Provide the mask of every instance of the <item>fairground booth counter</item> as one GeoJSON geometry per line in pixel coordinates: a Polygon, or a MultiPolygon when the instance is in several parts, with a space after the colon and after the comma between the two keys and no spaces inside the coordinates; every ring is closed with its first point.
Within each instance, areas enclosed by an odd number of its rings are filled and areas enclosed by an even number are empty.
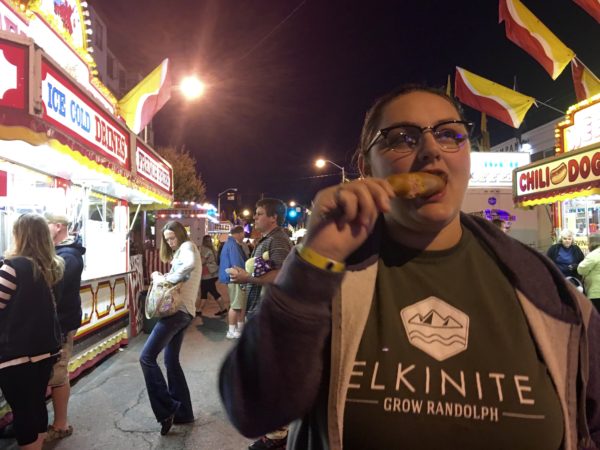
{"type": "Polygon", "coordinates": [[[587,252],[587,236],[600,231],[600,95],[596,95],[569,108],[564,121],[558,124],[555,134],[556,140],[556,155],[514,170],[513,183],[514,202],[520,206],[551,205],[553,225],[556,234],[562,229],[570,229],[575,234],[575,243],[587,252]]]}
{"type": "MultiPolygon", "coordinates": [[[[141,207],[167,207],[172,201],[172,167],[136,136],[115,113],[115,98],[93,75],[89,55],[85,50],[84,10],[78,1],[43,1],[14,3],[0,0],[0,251],[4,252],[11,244],[13,223],[21,213],[53,211],[65,214],[73,221],[71,232],[78,235],[87,249],[81,289],[83,324],[76,334],[74,355],[68,367],[72,378],[127,342],[129,336],[137,334],[142,324],[137,295],[142,288],[142,255],[129,256],[130,209],[133,214],[141,207]]],[[[8,409],[0,397],[0,427],[8,409]]]]}

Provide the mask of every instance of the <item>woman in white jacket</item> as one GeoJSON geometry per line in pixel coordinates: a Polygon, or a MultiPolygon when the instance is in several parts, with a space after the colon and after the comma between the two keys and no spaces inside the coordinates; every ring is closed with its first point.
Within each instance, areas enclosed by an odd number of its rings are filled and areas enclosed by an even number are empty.
{"type": "Polygon", "coordinates": [[[182,283],[180,294],[183,300],[179,310],[173,315],[162,318],[157,322],[140,355],[140,361],[152,409],[158,422],[161,422],[161,435],[166,435],[174,423],[178,424],[191,423],[194,419],[189,390],[179,359],[179,355],[185,331],[195,315],[195,302],[201,278],[202,265],[198,249],[189,239],[185,229],[181,223],[171,220],[163,228],[160,255],[162,261],[171,263],[171,271],[164,275],[156,272],[151,275],[154,281],[162,279],[174,284],[182,283]],[[158,354],[165,348],[164,361],[167,372],[167,383],[157,362],[158,354]]]}
{"type": "Polygon", "coordinates": [[[600,234],[591,234],[588,240],[589,253],[579,265],[577,269],[578,273],[582,276],[586,295],[590,298],[596,309],[600,311],[600,234]]]}

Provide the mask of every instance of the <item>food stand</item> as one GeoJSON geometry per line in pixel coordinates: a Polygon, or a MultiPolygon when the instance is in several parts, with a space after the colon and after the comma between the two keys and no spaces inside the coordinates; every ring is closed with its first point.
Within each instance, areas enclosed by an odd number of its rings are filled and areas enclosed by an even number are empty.
{"type": "Polygon", "coordinates": [[[530,154],[522,152],[471,152],[471,174],[467,191],[461,208],[464,212],[482,217],[488,220],[502,219],[510,223],[510,235],[516,239],[534,248],[539,248],[541,244],[540,228],[546,227],[550,230],[550,224],[543,211],[536,209],[519,209],[513,204],[512,185],[513,169],[529,164],[530,154]]]}
{"type": "Polygon", "coordinates": [[[515,203],[523,206],[552,205],[553,225],[555,232],[567,228],[575,233],[575,243],[587,251],[587,235],[600,231],[600,93],[569,108],[564,121],[559,123],[555,132],[556,142],[556,155],[514,170],[513,189],[515,203]]]}
{"type": "MultiPolygon", "coordinates": [[[[83,322],[75,337],[74,355],[69,364],[71,379],[117,349],[140,330],[141,318],[137,301],[142,286],[142,255],[129,256],[130,209],[137,210],[141,205],[167,207],[173,200],[172,166],[133,133],[116,114],[116,98],[94,77],[93,60],[86,50],[86,31],[82,4],[75,0],[22,2],[0,0],[0,249],[2,253],[10,247],[13,223],[21,213],[53,211],[67,215],[72,222],[71,232],[79,237],[87,250],[81,288],[83,322]]],[[[6,420],[8,409],[0,395],[0,429],[6,420]]]]}

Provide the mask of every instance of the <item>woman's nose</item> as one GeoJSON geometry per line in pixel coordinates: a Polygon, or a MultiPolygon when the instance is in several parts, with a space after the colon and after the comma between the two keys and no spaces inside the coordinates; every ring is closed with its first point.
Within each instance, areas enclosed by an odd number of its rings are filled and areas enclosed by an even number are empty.
{"type": "Polygon", "coordinates": [[[428,130],[423,133],[420,140],[419,145],[417,156],[418,160],[424,161],[435,160],[440,159],[442,151],[440,145],[436,140],[432,132],[428,130]]]}

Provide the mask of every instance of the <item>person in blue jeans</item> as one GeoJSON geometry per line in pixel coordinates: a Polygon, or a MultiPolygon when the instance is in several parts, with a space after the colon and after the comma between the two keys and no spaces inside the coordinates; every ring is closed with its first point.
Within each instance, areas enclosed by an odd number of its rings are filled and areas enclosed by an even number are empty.
{"type": "Polygon", "coordinates": [[[201,278],[202,266],[200,255],[196,245],[189,240],[185,228],[179,222],[170,221],[163,227],[160,254],[161,260],[172,264],[170,272],[165,275],[155,272],[151,275],[154,282],[165,280],[174,284],[182,283],[180,293],[182,300],[181,308],[173,315],[162,318],[157,322],[140,355],[140,363],[144,376],[152,410],[157,420],[161,425],[161,435],[166,435],[174,424],[182,424],[194,422],[194,418],[189,390],[179,358],[180,351],[186,329],[195,315],[195,302],[201,278]],[[164,361],[167,373],[167,382],[157,362],[157,357],[164,348],[164,361]]]}

